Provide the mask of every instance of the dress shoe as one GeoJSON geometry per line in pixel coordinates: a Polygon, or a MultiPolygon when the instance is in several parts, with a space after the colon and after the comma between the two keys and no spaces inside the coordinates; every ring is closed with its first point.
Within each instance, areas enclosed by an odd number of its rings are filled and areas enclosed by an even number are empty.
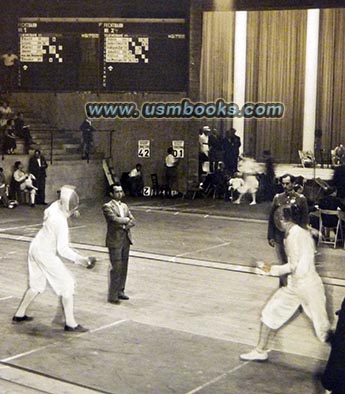
{"type": "Polygon", "coordinates": [[[12,321],[14,323],[26,322],[34,320],[33,319],[33,317],[30,317],[25,315],[21,317],[15,316],[13,316],[12,321]]]}
{"type": "Polygon", "coordinates": [[[118,295],[119,299],[124,300],[129,300],[129,298],[124,292],[120,292],[122,293],[118,293],[120,294],[118,295]]]}
{"type": "Polygon", "coordinates": [[[64,326],[64,331],[71,332],[81,333],[89,331],[89,329],[82,326],[78,324],[76,327],[71,327],[67,325],[64,326]]]}
{"type": "Polygon", "coordinates": [[[108,300],[109,303],[119,305],[120,304],[120,300],[108,300]]]}

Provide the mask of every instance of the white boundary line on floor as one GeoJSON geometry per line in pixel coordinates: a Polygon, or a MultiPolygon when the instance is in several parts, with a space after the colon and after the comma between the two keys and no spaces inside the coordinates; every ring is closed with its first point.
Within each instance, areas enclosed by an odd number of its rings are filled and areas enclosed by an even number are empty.
{"type": "Polygon", "coordinates": [[[89,332],[92,333],[98,332],[98,331],[112,327],[114,327],[115,326],[123,323],[129,321],[129,320],[124,319],[122,320],[121,320],[111,323],[107,325],[102,326],[98,328],[90,330],[89,332]]]}
{"type": "Polygon", "coordinates": [[[45,349],[55,345],[60,342],[54,342],[54,343],[43,346],[33,349],[32,349],[29,351],[14,355],[5,359],[0,360],[0,362],[5,363],[6,363],[13,360],[29,355],[45,349]]]}
{"type": "Polygon", "coordinates": [[[14,230],[25,228],[34,227],[42,226],[42,222],[41,222],[37,224],[25,225],[12,227],[4,228],[0,228],[0,232],[2,232],[14,230]]]}
{"type": "MultiPolygon", "coordinates": [[[[173,256],[139,251],[130,251],[130,256],[133,257],[156,261],[161,261],[165,262],[198,267],[202,267],[212,269],[218,269],[235,272],[244,273],[257,274],[257,270],[255,266],[241,265],[237,265],[230,263],[219,262],[202,260],[184,257],[180,255],[173,256]]],[[[77,249],[90,251],[108,254],[108,249],[105,247],[94,245],[75,243],[71,243],[71,246],[77,249]]],[[[331,285],[345,287],[345,279],[332,278],[323,276],[322,280],[325,285],[331,285]]],[[[0,234],[0,239],[5,239],[19,241],[31,242],[32,237],[12,235],[10,234],[0,234]]]]}
{"type": "Polygon", "coordinates": [[[0,301],[2,301],[14,298],[13,296],[6,296],[8,297],[4,297],[0,298],[0,301]]]}
{"type": "MultiPolygon", "coordinates": [[[[62,342],[62,341],[56,341],[56,342],[30,350],[26,352],[20,353],[5,359],[0,360],[0,363],[7,363],[16,359],[29,355],[56,345],[62,342]]],[[[112,327],[130,320],[119,320],[112,323],[96,328],[80,334],[70,333],[71,334],[66,333],[66,337],[63,338],[63,341],[66,339],[70,339],[77,338],[81,336],[84,336],[89,333],[94,333],[107,328],[112,327]]]]}
{"type": "Polygon", "coordinates": [[[172,208],[162,207],[139,206],[131,207],[131,211],[141,211],[148,212],[161,213],[175,215],[177,214],[187,216],[200,217],[220,220],[233,221],[252,223],[256,223],[267,224],[268,220],[247,218],[235,217],[220,215],[207,214],[203,212],[198,212],[194,209],[190,209],[188,213],[187,210],[181,211],[172,208]]]}
{"type": "Polygon", "coordinates": [[[243,367],[249,363],[249,361],[245,362],[224,373],[200,386],[199,386],[192,390],[187,392],[186,394],[192,394],[196,393],[213,384],[224,378],[234,372],[243,367]]]}

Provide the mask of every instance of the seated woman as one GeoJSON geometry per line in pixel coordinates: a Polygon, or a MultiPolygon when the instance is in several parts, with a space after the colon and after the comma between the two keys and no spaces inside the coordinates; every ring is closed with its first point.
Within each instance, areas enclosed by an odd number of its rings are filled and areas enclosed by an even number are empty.
{"type": "Polygon", "coordinates": [[[28,174],[24,172],[23,168],[23,164],[19,161],[16,161],[14,167],[15,170],[13,174],[13,178],[15,185],[16,190],[19,185],[19,191],[25,191],[29,192],[30,196],[31,207],[35,207],[35,199],[37,188],[32,183],[32,179],[36,179],[35,178],[32,174],[28,174]]]}
{"type": "Polygon", "coordinates": [[[16,137],[15,133],[13,120],[8,120],[7,123],[4,133],[3,149],[4,153],[9,154],[13,154],[17,146],[16,141],[16,137]]]}
{"type": "Polygon", "coordinates": [[[8,121],[9,120],[13,118],[13,113],[11,108],[10,107],[8,102],[6,101],[4,101],[0,103],[0,127],[1,129],[5,129],[8,121]]]}
{"type": "Polygon", "coordinates": [[[14,121],[15,134],[19,137],[24,139],[26,148],[28,150],[33,143],[33,141],[30,130],[30,126],[25,124],[24,116],[23,112],[18,112],[14,121]]]}

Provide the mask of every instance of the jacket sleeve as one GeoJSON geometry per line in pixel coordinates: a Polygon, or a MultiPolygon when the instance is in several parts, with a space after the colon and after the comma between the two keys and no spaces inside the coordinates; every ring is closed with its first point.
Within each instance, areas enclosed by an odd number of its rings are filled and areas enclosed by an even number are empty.
{"type": "Polygon", "coordinates": [[[129,229],[135,226],[136,224],[135,218],[134,217],[128,208],[127,206],[128,212],[128,216],[130,220],[128,224],[126,226],[127,229],[129,229]]]}
{"type": "Polygon", "coordinates": [[[104,204],[102,208],[103,213],[107,221],[117,223],[121,225],[129,223],[128,222],[128,217],[125,217],[123,218],[117,215],[111,207],[107,204],[104,204]]]}
{"type": "Polygon", "coordinates": [[[74,262],[81,258],[82,258],[82,256],[75,252],[69,245],[69,232],[67,220],[63,220],[59,218],[59,220],[56,220],[55,223],[56,238],[57,246],[56,244],[58,254],[62,257],[74,262]]]}
{"type": "Polygon", "coordinates": [[[289,263],[285,263],[287,264],[279,265],[272,265],[271,267],[270,274],[274,275],[275,276],[280,276],[291,273],[292,271],[291,264],[289,263]]]}
{"type": "Polygon", "coordinates": [[[41,159],[41,166],[46,169],[47,167],[48,169],[48,164],[45,158],[45,157],[42,156],[41,159]]]}

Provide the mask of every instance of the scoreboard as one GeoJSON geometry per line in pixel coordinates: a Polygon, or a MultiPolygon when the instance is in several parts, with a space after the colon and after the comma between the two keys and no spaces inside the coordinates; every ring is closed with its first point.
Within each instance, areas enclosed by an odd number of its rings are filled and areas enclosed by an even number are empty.
{"type": "Polygon", "coordinates": [[[18,25],[20,61],[19,86],[24,89],[33,90],[78,90],[117,91],[186,91],[188,78],[188,49],[186,33],[186,24],[184,19],[164,19],[84,18],[20,18],[18,25]]]}

